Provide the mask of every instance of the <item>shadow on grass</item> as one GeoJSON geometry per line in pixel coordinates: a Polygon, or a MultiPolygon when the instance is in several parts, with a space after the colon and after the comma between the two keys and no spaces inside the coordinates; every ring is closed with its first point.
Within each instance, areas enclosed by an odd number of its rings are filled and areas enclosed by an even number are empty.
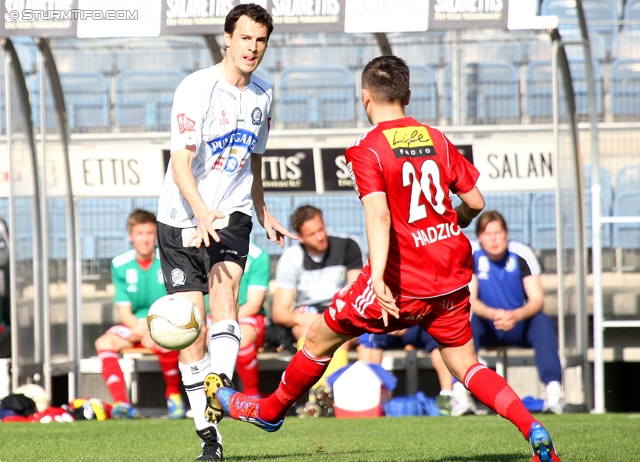
{"type": "Polygon", "coordinates": [[[416,462],[420,460],[424,462],[521,462],[529,459],[521,453],[503,453],[501,454],[486,454],[480,455],[459,457],[459,456],[446,457],[422,459],[416,459],[416,462]]]}
{"type": "MultiPolygon", "coordinates": [[[[260,455],[234,456],[229,457],[225,456],[225,461],[262,461],[276,459],[307,460],[313,459],[314,455],[307,452],[301,452],[299,453],[266,454],[260,455]]],[[[331,451],[332,456],[354,457],[350,460],[356,460],[360,456],[364,454],[370,454],[374,451],[345,451],[339,452],[335,451],[331,451]]],[[[320,457],[326,458],[329,452],[317,451],[317,455],[320,457]]],[[[425,462],[423,458],[422,462],[425,462]]]]}
{"type": "MultiPolygon", "coordinates": [[[[521,462],[529,459],[521,453],[503,453],[501,454],[491,454],[461,457],[457,456],[434,458],[423,457],[412,459],[403,458],[403,462],[521,462]]],[[[292,453],[253,455],[249,456],[238,456],[224,457],[228,461],[261,461],[277,459],[306,460],[312,460],[315,456],[307,452],[302,453],[292,453]]],[[[364,460],[361,458],[367,454],[371,454],[375,451],[348,451],[338,452],[332,451],[331,455],[336,457],[339,460],[343,460],[339,457],[354,458],[350,460],[364,460]]],[[[326,458],[328,454],[319,450],[316,456],[326,458]]]]}

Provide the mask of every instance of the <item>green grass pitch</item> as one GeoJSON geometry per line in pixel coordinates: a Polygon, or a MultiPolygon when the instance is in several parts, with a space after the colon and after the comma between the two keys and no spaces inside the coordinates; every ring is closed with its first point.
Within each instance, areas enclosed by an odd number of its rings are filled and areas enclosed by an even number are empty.
{"type": "MultiPolygon", "coordinates": [[[[288,418],[279,432],[269,434],[248,424],[225,420],[221,423],[225,460],[241,462],[262,461],[332,461],[517,462],[530,461],[529,448],[517,430],[507,420],[493,416],[379,418],[375,419],[340,419],[330,418],[310,419],[288,418]]],[[[199,444],[191,420],[144,419],[132,421],[82,421],[73,423],[29,424],[0,423],[0,461],[118,461],[193,461],[199,452],[199,444]]],[[[580,461],[627,462],[640,461],[640,414],[568,414],[563,416],[543,415],[539,418],[549,430],[563,462],[580,461]]]]}

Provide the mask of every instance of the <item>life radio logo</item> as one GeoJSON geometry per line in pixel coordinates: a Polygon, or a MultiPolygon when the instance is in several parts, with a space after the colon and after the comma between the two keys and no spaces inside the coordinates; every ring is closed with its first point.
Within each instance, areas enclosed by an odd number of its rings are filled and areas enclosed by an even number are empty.
{"type": "Polygon", "coordinates": [[[180,134],[184,134],[186,132],[195,132],[195,122],[189,118],[183,113],[177,115],[177,121],[179,129],[180,134]]]}

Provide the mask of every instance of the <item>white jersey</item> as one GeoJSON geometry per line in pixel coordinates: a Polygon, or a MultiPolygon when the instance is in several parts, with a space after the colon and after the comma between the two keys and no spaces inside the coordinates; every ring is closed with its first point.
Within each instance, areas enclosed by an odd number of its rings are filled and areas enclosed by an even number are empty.
{"type": "MultiPolygon", "coordinates": [[[[219,211],[226,216],[236,211],[252,216],[253,206],[251,198],[252,175],[250,158],[251,154],[264,154],[272,111],[272,89],[267,83],[253,75],[249,84],[241,90],[225,81],[216,65],[193,73],[181,82],[175,92],[171,117],[171,153],[195,145],[196,151],[191,167],[200,195],[209,208],[219,211]]],[[[159,201],[157,217],[158,221],[177,228],[185,228],[198,225],[193,212],[174,180],[170,161],[164,181],[163,191],[159,201]]]]}

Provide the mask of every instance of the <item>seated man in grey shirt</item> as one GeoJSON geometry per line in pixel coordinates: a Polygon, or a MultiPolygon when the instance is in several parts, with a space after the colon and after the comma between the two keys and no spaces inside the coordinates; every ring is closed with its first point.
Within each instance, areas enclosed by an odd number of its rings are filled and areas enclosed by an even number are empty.
{"type": "MultiPolygon", "coordinates": [[[[276,288],[273,299],[272,310],[273,323],[291,329],[299,348],[303,345],[305,336],[309,327],[324,311],[329,305],[335,293],[354,281],[362,268],[363,257],[359,246],[353,239],[328,236],[322,216],[322,211],[310,205],[298,207],[292,217],[292,226],[298,235],[300,241],[284,251],[276,267],[276,288]]],[[[348,354],[349,344],[345,344],[335,354],[324,376],[310,391],[310,402],[303,409],[298,409],[298,414],[307,415],[322,412],[315,404],[315,395],[327,393],[326,379],[331,373],[348,364],[348,354]]]]}

